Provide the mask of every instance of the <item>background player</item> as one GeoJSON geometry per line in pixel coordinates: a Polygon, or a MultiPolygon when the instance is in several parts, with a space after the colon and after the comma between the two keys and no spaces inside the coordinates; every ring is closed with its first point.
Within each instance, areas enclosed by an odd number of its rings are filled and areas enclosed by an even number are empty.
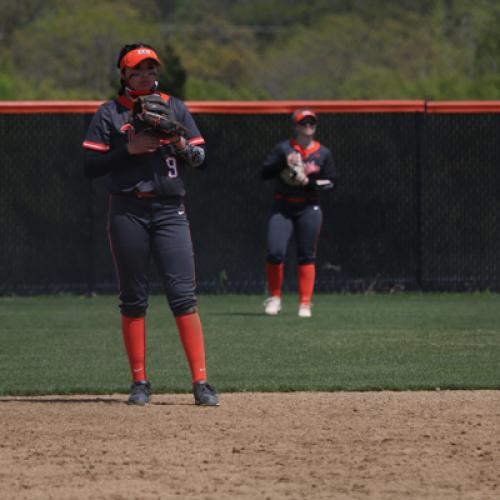
{"type": "Polygon", "coordinates": [[[111,250],[119,283],[122,332],[132,375],[132,389],[128,402],[139,406],[148,403],[152,392],[146,373],[145,358],[145,317],[148,304],[149,279],[148,274],[151,255],[160,273],[169,305],[174,315],[182,344],[191,370],[195,404],[214,406],[219,404],[215,389],[207,383],[203,332],[197,309],[195,287],[193,253],[189,225],[183,202],[185,190],[179,173],[186,167],[200,168],[204,160],[204,140],[185,104],[177,98],[157,92],[168,105],[176,120],[187,129],[185,135],[164,139],[147,131],[135,132],[129,118],[134,99],[139,96],[155,93],[157,86],[159,59],[154,49],[147,44],[132,44],[121,48],[117,63],[121,76],[121,86],[117,98],[104,103],[93,117],[83,144],[85,151],[84,167],[86,175],[91,178],[109,175],[108,187],[110,192],[108,230],[111,250]]]}
{"type": "Polygon", "coordinates": [[[314,139],[317,125],[317,116],[311,109],[296,110],[292,115],[294,138],[277,143],[265,160],[261,172],[264,179],[276,179],[272,212],[268,223],[267,244],[267,262],[266,269],[269,297],[264,304],[266,314],[275,315],[279,313],[282,307],[281,294],[283,278],[283,263],[290,238],[294,231],[297,244],[299,303],[298,316],[303,317],[311,317],[311,300],[314,288],[316,248],[322,222],[322,213],[319,203],[319,191],[333,188],[336,175],[331,151],[314,139]],[[282,175],[299,165],[301,169],[299,176],[295,172],[291,183],[289,175],[282,175]]]}

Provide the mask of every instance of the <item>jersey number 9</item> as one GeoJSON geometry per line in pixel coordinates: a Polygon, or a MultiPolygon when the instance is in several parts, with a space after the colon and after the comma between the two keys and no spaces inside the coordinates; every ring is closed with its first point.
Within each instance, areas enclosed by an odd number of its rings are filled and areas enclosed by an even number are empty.
{"type": "Polygon", "coordinates": [[[167,156],[165,159],[167,167],[168,170],[166,175],[170,178],[176,178],[178,175],[177,163],[176,158],[171,156],[167,156]]]}

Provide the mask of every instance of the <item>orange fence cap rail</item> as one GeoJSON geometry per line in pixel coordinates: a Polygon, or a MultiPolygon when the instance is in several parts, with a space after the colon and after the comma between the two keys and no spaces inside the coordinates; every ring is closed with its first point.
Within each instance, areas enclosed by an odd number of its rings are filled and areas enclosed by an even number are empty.
{"type": "MultiPolygon", "coordinates": [[[[405,112],[423,112],[425,108],[425,101],[421,100],[379,101],[329,101],[307,100],[288,100],[286,101],[187,101],[186,103],[191,112],[196,113],[237,114],[288,114],[299,108],[311,108],[320,113],[351,113],[380,112],[384,113],[405,112]]],[[[103,101],[0,101],[0,114],[53,113],[94,113],[103,101]]]]}
{"type": "Polygon", "coordinates": [[[336,101],[332,100],[328,101],[308,100],[287,100],[285,101],[191,101],[187,103],[191,112],[206,113],[251,114],[276,114],[291,113],[297,109],[302,108],[310,108],[319,113],[353,113],[376,112],[424,112],[425,101],[421,100],[389,101],[336,101]]]}
{"type": "MultiPolygon", "coordinates": [[[[188,107],[192,113],[221,114],[288,114],[299,108],[310,108],[319,113],[409,113],[500,113],[500,101],[436,101],[414,100],[323,100],[285,100],[283,101],[185,101],[188,107]]],[[[0,114],[94,113],[104,101],[92,101],[0,101],[0,114]]]]}
{"type": "Polygon", "coordinates": [[[94,113],[102,102],[103,101],[0,101],[0,114],[9,114],[60,113],[94,113]]]}
{"type": "Polygon", "coordinates": [[[500,113],[500,101],[431,101],[427,103],[427,112],[430,113],[500,113]]]}

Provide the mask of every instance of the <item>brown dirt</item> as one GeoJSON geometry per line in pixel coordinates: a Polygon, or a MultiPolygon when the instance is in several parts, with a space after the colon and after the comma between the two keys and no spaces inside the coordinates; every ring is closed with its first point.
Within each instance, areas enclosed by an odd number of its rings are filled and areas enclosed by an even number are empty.
{"type": "Polygon", "coordinates": [[[124,404],[125,395],[98,396],[2,397],[0,403],[0,497],[8,499],[273,499],[500,499],[500,391],[442,391],[422,392],[239,394],[222,394],[220,408],[202,408],[194,406],[190,395],[156,395],[148,407],[131,407],[124,404]]]}

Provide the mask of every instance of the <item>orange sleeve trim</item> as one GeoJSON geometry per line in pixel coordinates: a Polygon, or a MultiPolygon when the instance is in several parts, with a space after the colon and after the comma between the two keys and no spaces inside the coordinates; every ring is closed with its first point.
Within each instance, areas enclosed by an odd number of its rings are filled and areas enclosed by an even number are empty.
{"type": "Polygon", "coordinates": [[[170,99],[170,95],[166,94],[167,93],[160,92],[159,94],[166,103],[168,103],[170,99]]]}
{"type": "Polygon", "coordinates": [[[109,151],[110,149],[109,145],[97,143],[89,141],[84,141],[83,143],[83,147],[87,149],[90,149],[100,151],[109,151]]]}
{"type": "Polygon", "coordinates": [[[193,145],[198,145],[205,144],[205,141],[203,137],[196,137],[188,140],[187,142],[193,145]]]}
{"type": "MultiPolygon", "coordinates": [[[[419,100],[353,101],[300,101],[187,101],[186,104],[189,110],[194,113],[221,114],[290,114],[298,108],[307,108],[312,110],[316,113],[413,113],[500,113],[500,101],[431,101],[419,100]]],[[[0,101],[0,114],[8,114],[95,113],[99,106],[105,101],[0,101]]]]}

